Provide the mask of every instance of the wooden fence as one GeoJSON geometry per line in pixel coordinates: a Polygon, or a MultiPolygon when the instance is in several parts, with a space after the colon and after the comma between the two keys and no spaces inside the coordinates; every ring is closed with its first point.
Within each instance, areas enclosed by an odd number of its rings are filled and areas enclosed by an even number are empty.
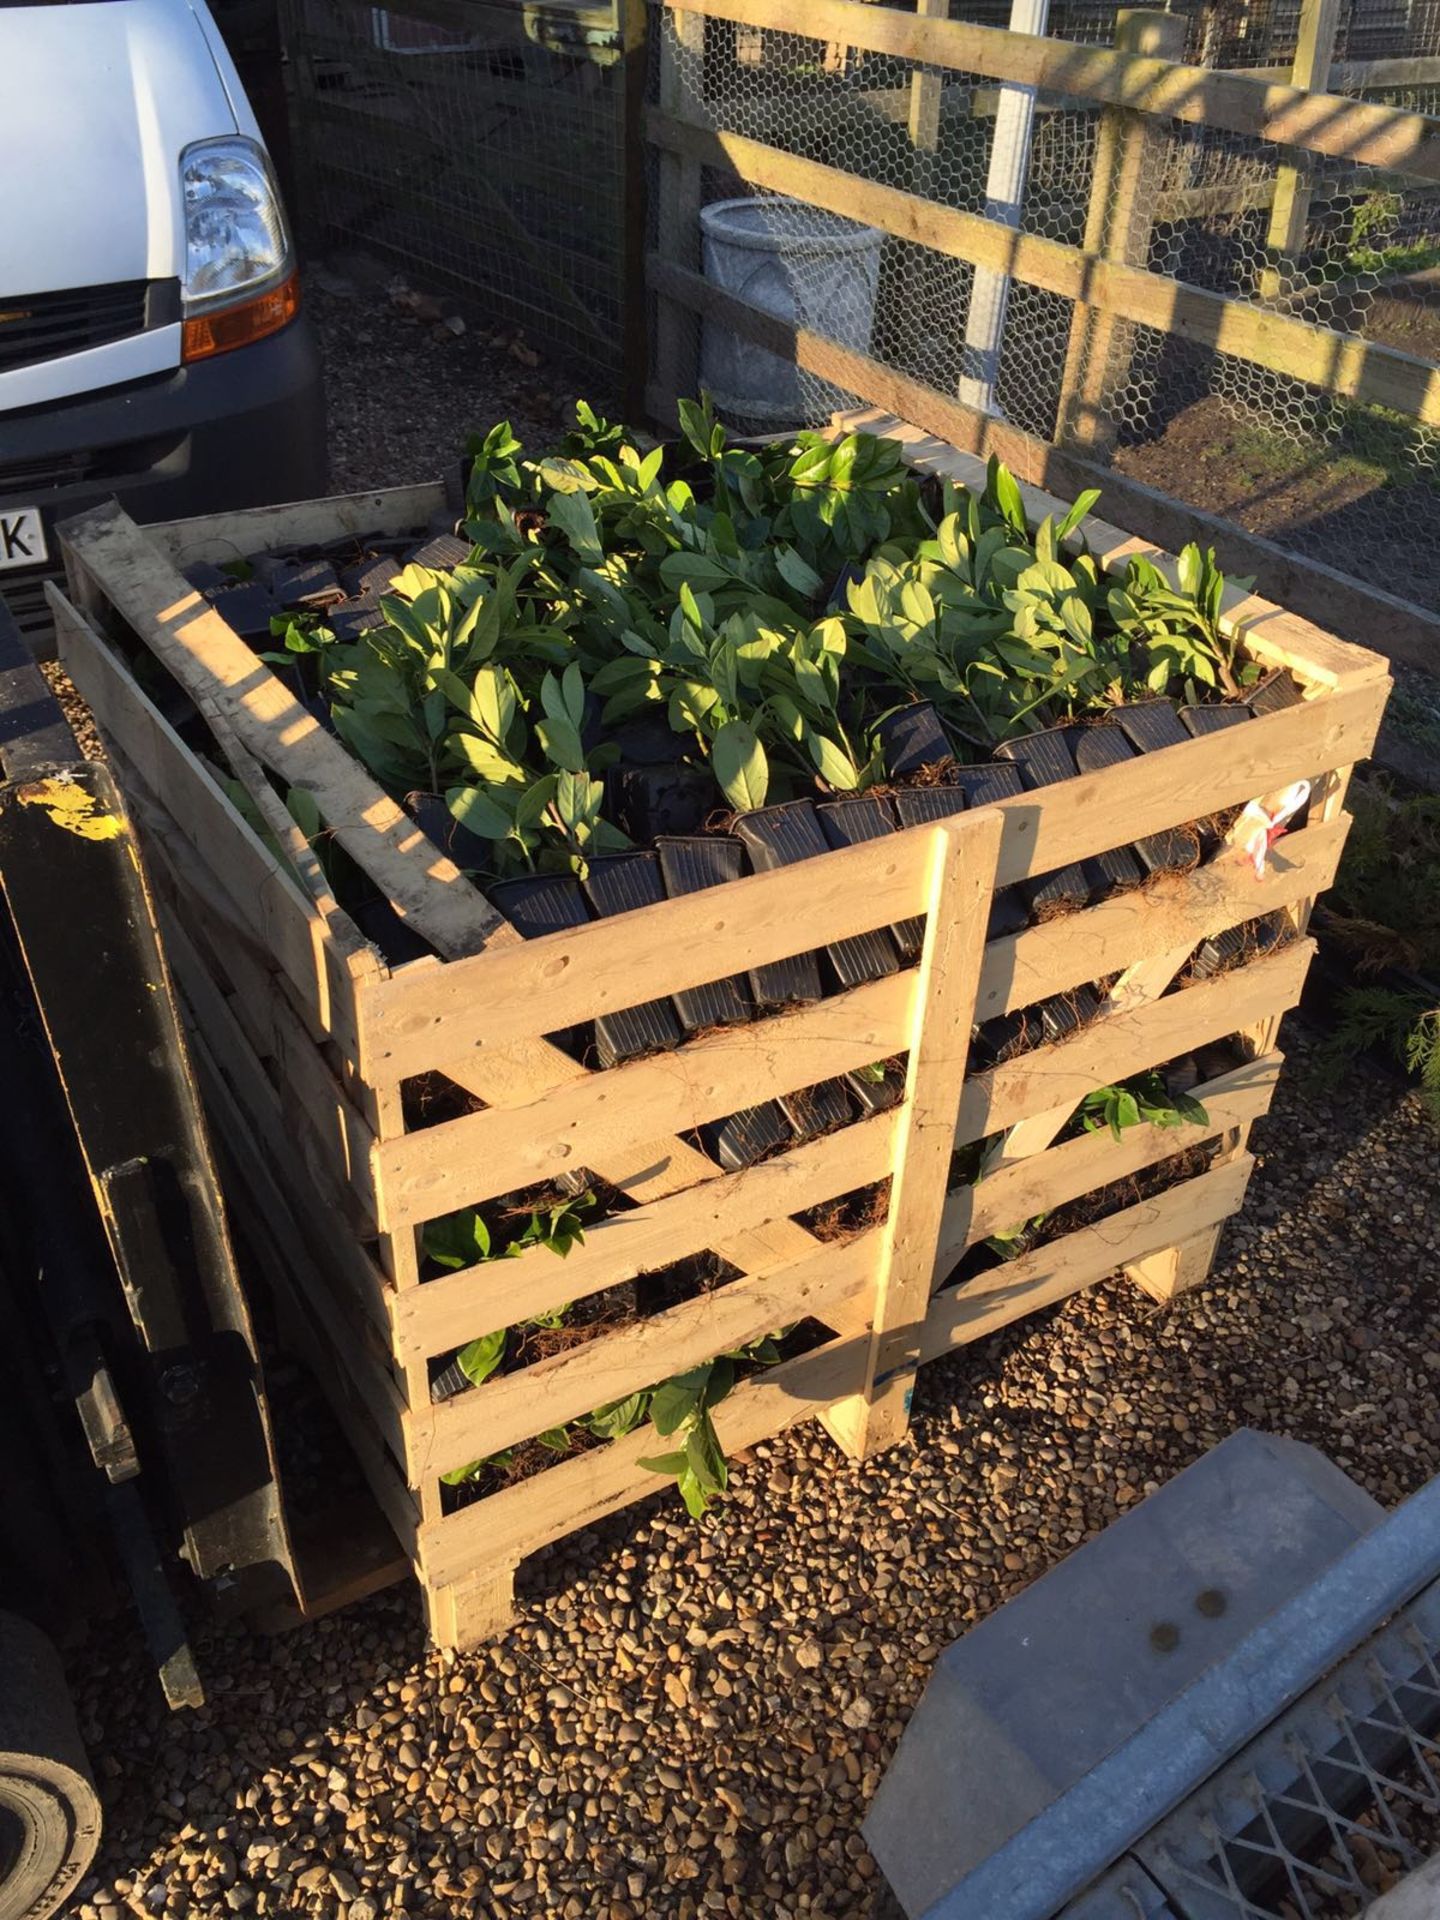
{"type": "MultiPolygon", "coordinates": [[[[1224,565],[1260,573],[1270,592],[1393,655],[1432,667],[1440,657],[1440,619],[1431,611],[1361,583],[1123,477],[1105,464],[1114,436],[1106,405],[1117,347],[1138,325],[1357,407],[1440,430],[1440,367],[1421,357],[1323,324],[1273,303],[1274,279],[1246,299],[1166,276],[1146,264],[1156,199],[1148,142],[1172,121],[1226,131],[1277,150],[1275,183],[1257,203],[1269,207],[1268,244],[1277,272],[1299,243],[1311,181],[1299,161],[1313,155],[1380,182],[1440,183],[1440,119],[1251,72],[1210,70],[1135,50],[1148,44],[1175,50],[1182,24],[1171,14],[1121,14],[1116,47],[1096,48],[852,0],[809,0],[799,15],[788,0],[658,0],[658,85],[644,123],[655,161],[652,242],[644,267],[656,314],[647,402],[652,417],[673,423],[676,400],[697,389],[700,324],[716,325],[971,452],[998,452],[1020,476],[1068,495],[1094,483],[1134,527],[1172,547],[1194,537],[1216,544],[1224,565]],[[706,173],[806,203],[1071,304],[1056,445],[971,405],[963,383],[947,391],[725,291],[700,273],[700,216],[706,173]],[[1068,244],[928,196],[923,165],[903,188],[798,153],[734,126],[724,87],[707,76],[707,20],[754,32],[789,34],[911,63],[909,133],[918,148],[939,138],[939,90],[944,73],[973,75],[1099,108],[1098,142],[1082,243],[1068,244]]],[[[1302,79],[1328,73],[1335,31],[1333,0],[1306,0],[1294,70],[1302,79]]],[[[1440,74],[1440,59],[1347,63],[1345,85],[1425,85],[1440,74]]]]}

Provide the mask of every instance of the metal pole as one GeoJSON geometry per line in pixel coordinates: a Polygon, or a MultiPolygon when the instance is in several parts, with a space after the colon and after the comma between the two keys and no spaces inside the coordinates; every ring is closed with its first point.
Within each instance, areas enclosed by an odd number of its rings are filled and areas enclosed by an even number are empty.
{"type": "MultiPolygon", "coordinates": [[[[988,413],[997,412],[995,389],[1012,276],[1000,270],[978,266],[974,269],[957,394],[964,403],[988,413]]],[[[985,217],[1019,229],[1031,149],[1036,91],[1033,87],[1004,85],[999,90],[986,190],[985,217]]],[[[1049,0],[1012,0],[1009,31],[1043,36],[1048,28],[1049,0]]]]}

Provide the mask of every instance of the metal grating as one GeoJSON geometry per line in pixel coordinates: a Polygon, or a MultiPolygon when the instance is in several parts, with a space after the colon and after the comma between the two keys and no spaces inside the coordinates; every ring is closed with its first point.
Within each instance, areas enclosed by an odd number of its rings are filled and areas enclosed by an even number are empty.
{"type": "Polygon", "coordinates": [[[1432,1586],[1138,1844],[1135,1854],[1183,1920],[1350,1920],[1376,1898],[1384,1876],[1411,1869],[1433,1849],[1440,1812],[1440,1589],[1432,1586]]]}

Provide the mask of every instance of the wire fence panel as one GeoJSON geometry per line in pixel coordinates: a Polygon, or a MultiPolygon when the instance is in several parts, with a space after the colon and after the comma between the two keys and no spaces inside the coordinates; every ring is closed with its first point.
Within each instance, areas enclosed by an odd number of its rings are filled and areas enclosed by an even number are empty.
{"type": "Polygon", "coordinates": [[[620,366],[624,296],[621,47],[615,7],[535,6],[500,0],[406,0],[402,7],[374,7],[351,0],[282,0],[283,28],[291,75],[303,219],[313,240],[358,246],[431,283],[478,293],[492,315],[522,328],[529,340],[595,376],[613,376],[620,366]]]}
{"type": "MultiPolygon", "coordinates": [[[[704,164],[699,173],[701,243],[688,264],[722,287],[940,393],[997,414],[1040,439],[1068,443],[1161,491],[1429,608],[1440,608],[1440,430],[1399,408],[1337,396],[1328,375],[1332,352],[1366,342],[1430,363],[1440,360],[1440,188],[1241,134],[1112,108],[788,32],[651,6],[665,114],[789,155],[1223,298],[1261,340],[1264,316],[1326,330],[1304,358],[1220,351],[1187,310],[1160,327],[1127,317],[1123,299],[1098,317],[1065,293],[945,247],[870,228],[867,272],[846,266],[841,250],[866,232],[864,222],[812,210],[808,226],[773,180],[782,169],[704,164]],[[750,223],[774,232],[738,235],[736,199],[759,203],[750,223]]],[[[836,406],[875,395],[843,393],[819,371],[780,368],[713,318],[669,317],[687,340],[669,356],[711,388],[739,427],[823,423],[836,406]],[[747,354],[753,379],[745,392],[733,388],[747,354]]],[[[1337,10],[1333,53],[1337,82],[1369,101],[1440,112],[1440,9],[1358,0],[1337,10]],[[1435,82],[1377,87],[1354,62],[1390,61],[1435,82]]],[[[1302,27],[1298,0],[1186,6],[1166,57],[1290,78],[1302,27]]],[[[1118,8],[1054,0],[1049,34],[1094,45],[1117,42],[1118,8]]],[[[1008,4],[952,4],[944,17],[993,27],[1010,24],[1008,4]]],[[[667,223],[663,180],[651,243],[667,223]]]]}

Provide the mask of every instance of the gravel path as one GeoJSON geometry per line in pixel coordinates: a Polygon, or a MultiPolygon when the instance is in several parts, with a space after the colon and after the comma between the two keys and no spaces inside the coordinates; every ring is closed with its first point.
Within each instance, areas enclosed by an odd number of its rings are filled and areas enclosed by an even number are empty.
{"type": "MultiPolygon", "coordinates": [[[[858,1824],[941,1647],[1241,1423],[1289,1433],[1325,1448],[1388,1504],[1440,1471],[1436,1142],[1412,1095],[1363,1065],[1334,1100],[1306,1085],[1306,1031],[1292,1016],[1283,1040],[1292,1057],[1274,1115],[1255,1132],[1262,1165],[1209,1286],[1165,1312],[1118,1282],[1044,1313],[923,1372],[910,1441],[862,1469],[848,1465],[813,1427],[757,1449],[735,1465],[732,1497],[701,1527],[664,1494],[528,1563],[521,1624],[495,1646],[461,1658],[426,1651],[417,1597],[407,1586],[276,1642],[202,1627],[196,1647],[212,1704],[171,1718],[127,1630],[98,1632],[83,1661],[81,1715],[107,1802],[107,1835],[79,1920],[159,1915],[549,1916],[572,1920],[862,1920],[876,1879],[858,1824]]],[[[565,383],[468,334],[443,344],[395,315],[380,296],[318,290],[312,301],[330,352],[336,486],[430,478],[466,423],[508,414],[521,428],[550,428],[565,383]],[[377,410],[393,379],[405,404],[377,410]]]]}

